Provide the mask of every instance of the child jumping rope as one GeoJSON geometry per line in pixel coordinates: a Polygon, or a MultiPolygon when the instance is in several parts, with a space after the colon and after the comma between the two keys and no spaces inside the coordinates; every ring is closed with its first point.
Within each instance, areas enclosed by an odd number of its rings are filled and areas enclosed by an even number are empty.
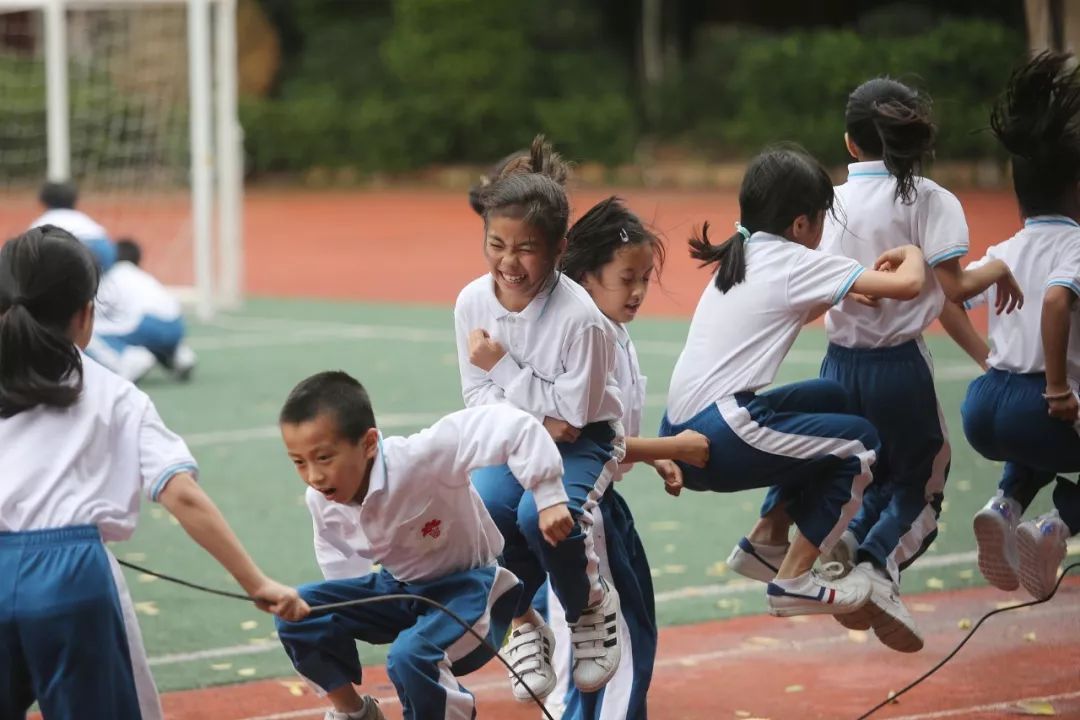
{"type": "MultiPolygon", "coordinates": [[[[931,153],[935,129],[929,114],[929,103],[913,89],[890,78],[875,78],[857,87],[849,97],[845,115],[847,151],[858,161],[849,166],[848,181],[836,188],[837,217],[827,219],[820,250],[870,266],[883,253],[907,244],[919,247],[931,271],[919,296],[907,302],[883,299],[871,307],[847,297],[825,314],[829,346],[819,375],[842,385],[850,398],[852,411],[868,419],[878,431],[882,445],[874,468],[875,482],[865,491],[862,506],[830,556],[849,565],[864,563],[875,585],[869,603],[859,612],[837,617],[845,627],[864,630],[872,627],[880,640],[895,651],[916,652],[924,645],[913,619],[899,597],[899,575],[934,539],[951,455],[947,433],[933,383],[932,360],[921,334],[942,312],[946,300],[959,304],[997,282],[1001,301],[1015,303],[1020,295],[1007,266],[999,261],[967,272],[960,268],[960,259],[968,250],[968,231],[961,204],[950,192],[918,174],[922,161],[931,153]]],[[[787,549],[787,526],[782,522],[774,527],[760,526],[736,548],[728,562],[735,571],[768,581],[787,549]]],[[[766,518],[782,499],[783,490],[774,487],[761,510],[766,518]]]]}
{"type": "MultiPolygon", "coordinates": [[[[506,566],[526,585],[506,652],[514,666],[538,696],[550,695],[556,680],[551,664],[553,640],[550,629],[529,605],[547,575],[572,629],[574,683],[586,693],[601,689],[617,671],[620,659],[618,594],[600,575],[591,515],[615,475],[623,454],[622,407],[613,373],[616,349],[615,331],[584,289],[555,269],[565,245],[569,208],[565,192],[558,180],[562,160],[538,137],[530,149],[527,172],[512,170],[482,189],[479,199],[484,218],[484,255],[490,270],[461,291],[455,307],[455,324],[463,394],[467,406],[508,402],[540,419],[558,443],[565,470],[563,479],[576,526],[568,538],[554,547],[544,543],[538,530],[536,505],[522,490],[507,466],[488,468],[473,473],[473,483],[507,542],[503,557],[506,566]]],[[[513,682],[515,698],[529,700],[527,689],[513,682]]]]}
{"type": "MultiPolygon", "coordinates": [[[[708,439],[692,430],[670,438],[640,438],[639,434],[646,395],[646,379],[641,372],[638,356],[625,326],[633,321],[645,300],[652,277],[660,274],[664,259],[664,243],[614,196],[589,209],[568,231],[566,251],[560,262],[561,271],[586,289],[604,315],[615,324],[618,344],[614,371],[623,402],[622,422],[626,438],[626,454],[618,470],[618,481],[639,461],[652,465],[664,481],[669,494],[677,495],[682,488],[681,471],[671,457],[702,468],[708,457],[708,439]]],[[[557,598],[550,598],[550,620],[556,639],[555,669],[559,680],[554,696],[564,707],[564,718],[646,719],[647,713],[646,697],[652,677],[657,638],[651,570],[629,506],[613,484],[600,504],[595,530],[605,541],[596,543],[603,575],[610,580],[619,594],[624,623],[623,658],[618,672],[600,693],[582,693],[568,683],[570,632],[560,617],[557,598]]]]}
{"type": "MultiPolygon", "coordinates": [[[[302,596],[315,605],[404,593],[420,595],[449,607],[497,648],[518,605],[521,583],[497,562],[504,541],[469,482],[470,470],[505,462],[538,509],[538,527],[544,543],[554,545],[565,538],[573,526],[561,480],[562,462],[555,444],[540,423],[522,411],[504,405],[469,409],[452,414],[410,437],[383,437],[378,430],[369,397],[361,384],[343,372],[323,372],[302,381],[290,394],[280,414],[281,433],[290,457],[307,486],[306,501],[315,525],[316,556],[327,580],[300,588],[302,596]],[[371,560],[382,564],[379,572],[358,575],[371,560]]],[[[376,702],[352,688],[363,678],[355,641],[391,645],[386,666],[408,720],[473,720],[476,712],[474,697],[455,678],[485,665],[494,655],[447,614],[425,604],[407,600],[343,608],[295,622],[278,622],[278,634],[297,670],[326,692],[335,709],[326,713],[326,720],[383,720],[376,702]]]]}
{"type": "MultiPolygon", "coordinates": [[[[1013,237],[993,247],[973,267],[1004,260],[1028,294],[1028,303],[1012,314],[989,316],[990,370],[970,385],[962,409],[965,434],[974,449],[986,458],[1005,462],[998,492],[974,518],[980,571],[993,586],[1010,591],[1022,584],[1035,598],[1046,598],[1055,583],[1059,565],[1066,555],[1066,539],[1080,531],[1080,488],[1057,474],[1080,472],[1080,437],[1077,433],[1077,387],[1080,380],[1080,320],[1075,310],[1080,288],[1080,136],[1080,76],[1070,55],[1043,53],[1014,73],[991,115],[991,129],[1011,156],[1014,188],[1025,226],[1013,237]],[[1033,520],[1018,522],[1038,491],[1056,480],[1052,511],[1033,520]]],[[[997,305],[1001,305],[1000,288],[990,291],[997,305]]]]}
{"type": "Polygon", "coordinates": [[[0,463],[4,468],[0,500],[0,719],[21,719],[36,700],[45,719],[85,717],[154,720],[163,716],[142,644],[134,609],[118,564],[104,543],[129,539],[134,532],[141,496],[162,504],[197,542],[225,567],[261,608],[297,620],[309,610],[294,590],[268,579],[248,556],[216,507],[195,482],[197,466],[183,440],[166,428],[147,395],[81,353],[92,333],[99,269],[91,251],[64,230],[46,225],[28,231],[0,247],[0,463]]]}
{"type": "Polygon", "coordinates": [[[766,588],[770,613],[781,616],[814,613],[848,614],[859,609],[871,594],[871,580],[863,567],[844,575],[841,565],[829,562],[820,572],[811,569],[820,553],[830,551],[859,507],[879,446],[877,433],[869,421],[851,414],[844,388],[832,380],[810,380],[758,393],[771,382],[802,326],[853,292],[885,298],[913,299],[922,291],[925,279],[923,255],[915,246],[902,246],[885,252],[877,263],[895,268],[893,272],[867,270],[856,261],[816,250],[835,194],[829,176],[814,159],[795,149],[767,149],[749,165],[740,190],[740,219],[734,235],[717,247],[708,242],[707,227],[690,242],[692,257],[719,266],[695,310],[685,347],[674,369],[660,435],[669,437],[689,428],[704,433],[710,440],[710,460],[703,471],[683,464],[684,484],[688,489],[726,492],[779,485],[781,500],[772,512],[793,519],[798,531],[766,588]]]}

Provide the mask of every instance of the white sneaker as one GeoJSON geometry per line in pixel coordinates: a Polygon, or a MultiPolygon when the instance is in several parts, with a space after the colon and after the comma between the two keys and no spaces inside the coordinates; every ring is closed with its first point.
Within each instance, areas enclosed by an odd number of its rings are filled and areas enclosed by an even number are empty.
{"type": "Polygon", "coordinates": [[[1016,531],[1019,554],[1019,569],[1020,581],[1028,592],[1037,599],[1043,599],[1049,596],[1057,581],[1059,567],[1067,552],[1066,542],[1071,534],[1069,529],[1060,518],[1058,512],[1054,510],[1041,516],[1035,520],[1021,523],[1016,531]]]}
{"type": "Polygon", "coordinates": [[[856,563],[856,555],[858,550],[859,542],[853,533],[849,530],[845,530],[840,537],[835,545],[827,553],[823,553],[820,559],[822,565],[832,562],[838,562],[848,569],[855,567],[856,563]]]}
{"type": "Polygon", "coordinates": [[[171,369],[176,378],[182,382],[186,382],[190,380],[197,362],[197,356],[193,350],[185,344],[181,343],[176,349],[171,360],[171,369]]]}
{"type": "Polygon", "coordinates": [[[828,563],[820,569],[811,570],[796,578],[772,581],[768,584],[766,592],[770,615],[782,617],[811,614],[845,614],[857,611],[867,602],[871,592],[871,581],[859,566],[847,573],[840,563],[828,563]]]}
{"type": "Polygon", "coordinates": [[[156,358],[146,347],[136,346],[127,346],[119,355],[117,366],[114,370],[117,374],[133,383],[137,383],[158,364],[156,358]]]}
{"type": "Polygon", "coordinates": [[[553,633],[548,625],[535,626],[530,623],[524,623],[512,631],[503,655],[525,683],[520,682],[511,673],[510,678],[514,698],[520,702],[532,702],[533,698],[529,692],[529,688],[541,701],[553,691],[557,679],[552,664],[552,655],[555,642],[553,633]]]}
{"type": "Polygon", "coordinates": [[[576,623],[571,623],[571,640],[573,647],[573,663],[572,676],[576,687],[583,692],[596,692],[606,685],[616,672],[621,658],[618,627],[621,622],[618,592],[601,579],[606,594],[601,602],[584,610],[576,623]]]}
{"type": "Polygon", "coordinates": [[[364,708],[359,711],[348,713],[332,710],[328,710],[324,716],[324,720],[387,720],[378,705],[378,703],[372,696],[363,696],[364,708]]]}
{"type": "Polygon", "coordinates": [[[978,551],[978,566],[985,579],[992,585],[1002,590],[1011,591],[1019,587],[1016,539],[1016,528],[1023,510],[1015,499],[1003,497],[1000,493],[989,500],[985,507],[975,515],[973,522],[978,551]]]}
{"type": "Polygon", "coordinates": [[[726,563],[731,570],[745,577],[767,583],[774,579],[782,562],[788,551],[790,545],[768,545],[761,543],[754,543],[743,536],[738,542],[727,559],[726,563]]]}
{"type": "Polygon", "coordinates": [[[859,567],[870,578],[872,589],[869,600],[856,614],[864,615],[880,641],[888,647],[899,652],[917,652],[923,648],[924,642],[911,615],[900,599],[899,588],[888,575],[874,567],[870,562],[859,563],[859,567]]]}

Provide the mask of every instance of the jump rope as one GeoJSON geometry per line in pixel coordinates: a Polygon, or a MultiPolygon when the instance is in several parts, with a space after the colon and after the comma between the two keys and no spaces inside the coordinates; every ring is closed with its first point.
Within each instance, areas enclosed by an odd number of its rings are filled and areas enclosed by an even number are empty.
{"type": "MultiPolygon", "coordinates": [[[[510,673],[526,690],[548,720],[555,720],[548,711],[543,702],[531,689],[492,643],[473,629],[471,625],[446,606],[423,596],[411,594],[389,594],[384,596],[310,606],[311,613],[319,613],[348,607],[402,600],[422,602],[439,610],[458,623],[506,666],[510,673]]],[[[922,675],[857,718],[863,720],[870,717],[879,710],[895,702],[902,696],[929,678],[951,660],[973,636],[986,620],[995,615],[1045,603],[1055,596],[1067,574],[1072,570],[1080,568],[1080,562],[1075,562],[1065,567],[1050,593],[1044,598],[993,610],[984,614],[959,643],[940,661],[922,675]]],[[[249,602],[255,602],[253,598],[243,594],[212,588],[154,571],[119,559],[119,564],[130,569],[189,588],[224,597],[249,602]]]]}

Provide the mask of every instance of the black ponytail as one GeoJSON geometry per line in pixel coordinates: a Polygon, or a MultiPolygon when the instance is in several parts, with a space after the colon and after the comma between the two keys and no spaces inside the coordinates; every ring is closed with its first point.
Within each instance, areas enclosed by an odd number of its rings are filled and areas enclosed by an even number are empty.
{"type": "MultiPolygon", "coordinates": [[[[834,192],[831,179],[819,162],[797,146],[787,145],[765,150],[751,161],[743,178],[739,198],[741,226],[749,233],[762,232],[782,236],[797,218],[803,215],[815,220],[833,208],[834,192]]],[[[694,234],[689,241],[691,257],[702,262],[702,266],[718,264],[715,280],[716,288],[725,293],[745,279],[746,271],[745,245],[748,240],[740,230],[719,245],[713,245],[708,238],[708,223],[705,223],[699,234],[694,234]]]]}
{"type": "Polygon", "coordinates": [[[1005,91],[992,108],[990,120],[991,130],[1011,156],[1014,189],[1024,216],[1063,213],[1080,175],[1080,72],[1072,65],[1073,57],[1065,53],[1043,52],[1012,73],[1005,91]]]}
{"type": "Polygon", "coordinates": [[[588,273],[595,273],[614,258],[616,252],[625,247],[646,244],[651,245],[655,261],[656,277],[661,275],[666,255],[666,249],[661,239],[646,227],[636,215],[630,211],[618,197],[611,196],[592,207],[574,223],[567,233],[567,248],[560,261],[560,268],[564,274],[580,283],[588,273]]]}
{"type": "Polygon", "coordinates": [[[82,363],[79,351],[68,334],[71,321],[96,295],[99,278],[97,263],[88,248],[64,230],[48,225],[32,229],[4,244],[0,251],[0,417],[10,417],[39,405],[66,407],[77,401],[82,391],[82,363]]]}
{"type": "Polygon", "coordinates": [[[478,182],[469,189],[469,205],[477,215],[484,216],[483,196],[485,189],[497,181],[515,175],[534,173],[544,175],[559,185],[565,188],[572,168],[545,138],[543,134],[537,134],[528,149],[520,150],[505,156],[480,177],[478,182]]]}
{"type": "Polygon", "coordinates": [[[931,119],[929,99],[903,83],[887,77],[880,77],[865,82],[853,91],[849,97],[845,114],[846,129],[849,137],[861,150],[871,156],[880,157],[897,182],[896,197],[909,205],[916,198],[915,178],[920,174],[923,161],[932,156],[936,128],[931,119]]]}

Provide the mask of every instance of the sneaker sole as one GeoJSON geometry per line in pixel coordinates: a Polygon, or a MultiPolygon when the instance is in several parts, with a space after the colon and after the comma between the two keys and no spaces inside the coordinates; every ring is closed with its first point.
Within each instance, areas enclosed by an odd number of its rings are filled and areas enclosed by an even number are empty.
{"type": "MultiPolygon", "coordinates": [[[[523,696],[519,694],[518,687],[519,683],[515,678],[511,677],[512,693],[515,700],[520,703],[531,703],[535,702],[532,696],[527,693],[523,696]]],[[[534,692],[541,701],[545,700],[554,690],[557,684],[557,678],[553,672],[550,682],[540,691],[534,689],[534,692]]]]}
{"type": "Polygon", "coordinates": [[[978,554],[978,566],[985,579],[996,588],[1007,591],[1019,589],[1019,581],[1016,570],[1009,564],[1005,554],[1007,523],[994,510],[989,511],[980,511],[975,517],[973,523],[974,533],[976,537],[978,554]]]}
{"type": "Polygon", "coordinates": [[[1020,580],[1025,590],[1038,600],[1048,597],[1057,581],[1058,568],[1066,553],[1041,552],[1043,536],[1031,528],[1021,526],[1017,532],[1017,540],[1020,559],[1020,580]]]}
{"type": "Polygon", "coordinates": [[[874,633],[883,644],[893,650],[905,653],[913,653],[922,650],[924,646],[924,639],[908,625],[875,604],[871,603],[866,604],[868,608],[872,608],[872,617],[871,622],[874,633]]]}
{"type": "Polygon", "coordinates": [[[852,613],[833,615],[838,623],[847,629],[859,631],[869,631],[872,627],[872,613],[868,610],[866,605],[852,613]]]}

